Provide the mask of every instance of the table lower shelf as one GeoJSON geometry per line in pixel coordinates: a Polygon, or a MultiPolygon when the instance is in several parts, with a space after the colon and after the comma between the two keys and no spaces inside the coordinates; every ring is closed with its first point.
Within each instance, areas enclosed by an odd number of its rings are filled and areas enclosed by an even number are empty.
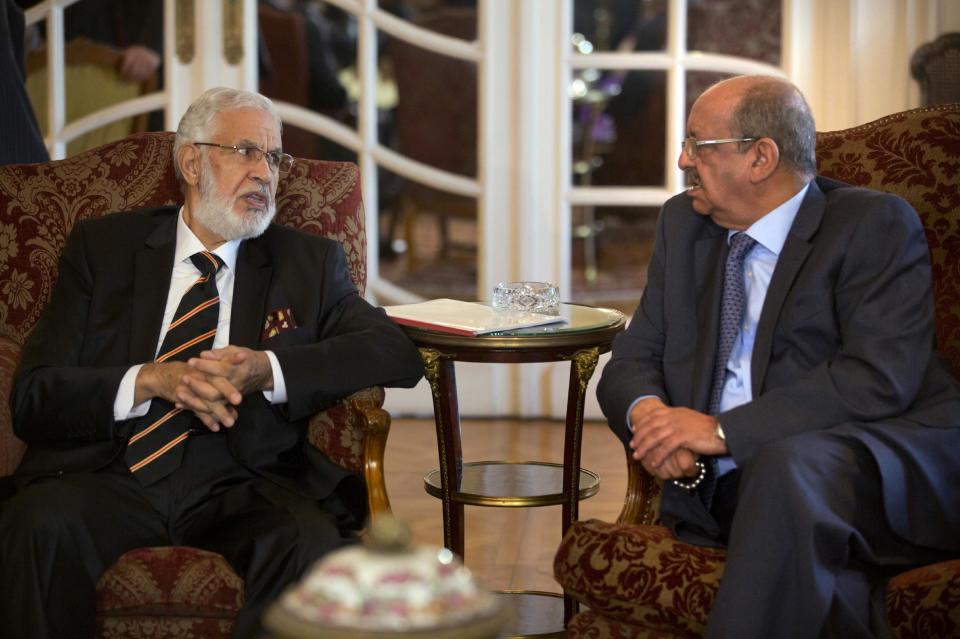
{"type": "Polygon", "coordinates": [[[516,639],[529,637],[552,638],[566,637],[563,623],[564,615],[564,600],[562,594],[538,591],[507,590],[494,592],[498,595],[507,598],[509,607],[512,611],[512,621],[502,636],[507,639],[516,639]]]}
{"type": "MultiPolygon", "coordinates": [[[[469,505],[500,507],[525,507],[558,505],[564,503],[563,486],[563,464],[547,462],[521,462],[483,461],[463,463],[460,487],[452,492],[452,501],[469,505]]],[[[583,500],[595,495],[599,491],[600,478],[597,474],[585,469],[580,469],[578,499],[583,500]]],[[[434,469],[424,477],[425,490],[430,495],[442,498],[440,469],[434,469]]]]}

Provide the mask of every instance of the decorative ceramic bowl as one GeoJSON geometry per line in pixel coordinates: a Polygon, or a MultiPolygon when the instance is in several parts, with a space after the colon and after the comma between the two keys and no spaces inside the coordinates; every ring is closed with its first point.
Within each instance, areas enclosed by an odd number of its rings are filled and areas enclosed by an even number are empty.
{"type": "Polygon", "coordinates": [[[268,611],[263,623],[276,639],[298,639],[302,637],[349,638],[427,637],[437,639],[448,637],[465,638],[496,637],[505,622],[505,612],[500,598],[478,588],[469,571],[450,550],[425,547],[409,548],[409,530],[395,520],[387,519],[377,523],[370,531],[367,545],[348,547],[332,553],[316,564],[299,584],[288,589],[268,611]]]}

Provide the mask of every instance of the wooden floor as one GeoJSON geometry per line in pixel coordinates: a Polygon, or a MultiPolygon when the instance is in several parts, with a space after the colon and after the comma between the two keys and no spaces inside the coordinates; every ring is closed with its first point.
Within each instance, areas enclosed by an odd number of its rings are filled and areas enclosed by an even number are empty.
{"type": "MultiPolygon", "coordinates": [[[[466,506],[465,562],[481,584],[490,590],[519,589],[560,592],[552,576],[552,559],[560,540],[560,507],[520,508],[497,508],[466,506]]],[[[386,482],[394,513],[411,525],[416,543],[438,546],[443,544],[440,501],[424,492],[423,475],[438,466],[435,425],[432,420],[394,419],[385,456],[386,482]]],[[[464,420],[462,427],[464,461],[504,460],[513,461],[562,461],[564,427],[560,421],[488,420],[464,420]]],[[[602,482],[598,494],[580,504],[580,519],[596,518],[614,521],[623,502],[626,483],[625,457],[621,444],[602,422],[588,422],[584,427],[582,466],[599,474],[602,482]]]]}

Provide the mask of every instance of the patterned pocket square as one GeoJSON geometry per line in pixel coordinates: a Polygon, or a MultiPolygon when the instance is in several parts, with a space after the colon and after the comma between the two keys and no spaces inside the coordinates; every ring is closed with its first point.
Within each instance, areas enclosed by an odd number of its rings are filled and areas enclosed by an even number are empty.
{"type": "Polygon", "coordinates": [[[261,341],[274,337],[281,333],[298,328],[292,312],[291,308],[278,308],[268,313],[265,320],[261,337],[261,341]]]}

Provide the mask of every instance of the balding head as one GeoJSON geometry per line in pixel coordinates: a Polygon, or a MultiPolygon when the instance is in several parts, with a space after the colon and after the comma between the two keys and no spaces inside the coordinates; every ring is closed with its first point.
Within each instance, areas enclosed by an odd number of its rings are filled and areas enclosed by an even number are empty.
{"type": "Polygon", "coordinates": [[[794,86],[779,78],[760,76],[742,76],[718,83],[703,93],[691,108],[687,123],[687,135],[692,139],[680,153],[677,166],[686,172],[689,188],[687,192],[695,211],[711,217],[716,224],[729,229],[745,229],[798,192],[815,174],[815,127],[806,102],[794,86]]]}
{"type": "Polygon", "coordinates": [[[706,91],[700,99],[719,99],[730,104],[728,126],[733,137],[768,137],[774,140],[779,148],[781,161],[806,178],[812,178],[816,170],[815,144],[816,140],[815,124],[807,102],[795,85],[781,78],[770,76],[740,76],[719,82],[706,91]]]}

